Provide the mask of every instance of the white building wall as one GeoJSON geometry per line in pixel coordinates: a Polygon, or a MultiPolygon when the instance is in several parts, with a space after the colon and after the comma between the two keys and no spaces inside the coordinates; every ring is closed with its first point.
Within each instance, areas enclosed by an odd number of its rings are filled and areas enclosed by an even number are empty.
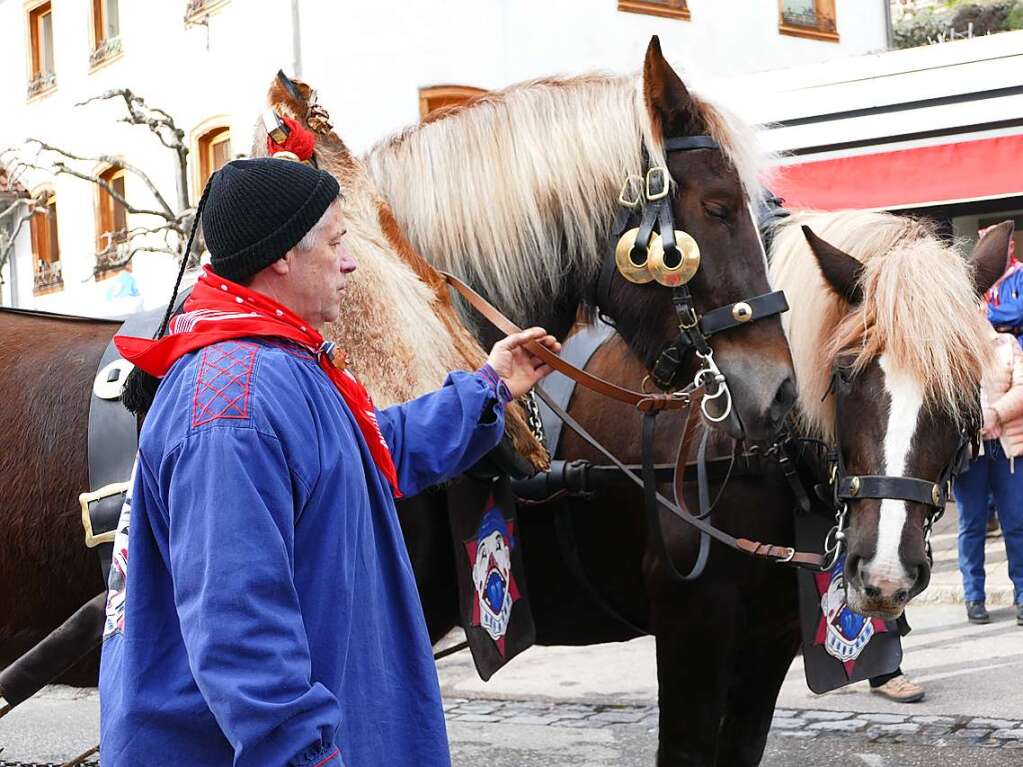
{"type": "MultiPolygon", "coordinates": [[[[339,132],[357,152],[384,135],[418,119],[418,88],[441,83],[496,88],[527,78],[597,69],[624,72],[639,70],[650,35],[659,34],[666,54],[687,72],[706,77],[737,74],[834,59],[885,47],[884,0],[836,0],[840,43],[779,35],[777,0],[690,0],[691,21],[619,12],[616,0],[353,0],[342,2],[297,0],[300,17],[302,76],[318,88],[339,132]]],[[[229,1],[209,17],[208,27],[184,27],[185,0],[120,2],[121,58],[89,73],[90,2],[53,0],[57,91],[27,103],[28,58],[25,4],[19,0],[0,0],[0,148],[36,136],[81,155],[116,154],[146,170],[171,204],[176,205],[175,157],[144,128],[117,123],[124,109],[117,101],[77,107],[73,104],[111,88],[127,87],[172,115],[189,138],[197,127],[219,114],[231,128],[233,151],[245,152],[268,85],[278,68],[293,71],[292,0],[229,1]]],[[[29,269],[20,291],[21,304],[62,311],[103,314],[106,286],[91,279],[95,248],[95,187],[74,177],[60,176],[52,181],[37,173],[24,181],[31,190],[51,182],[57,194],[60,248],[64,279],[63,292],[31,298],[31,249],[20,243],[15,258],[29,269]]],[[[139,254],[133,266],[147,309],[165,302],[173,277],[173,263],[163,255],[139,254]]],[[[126,196],[140,208],[155,205],[142,183],[128,175],[126,196]]],[[[131,226],[145,224],[145,218],[132,216],[131,226]]]]}

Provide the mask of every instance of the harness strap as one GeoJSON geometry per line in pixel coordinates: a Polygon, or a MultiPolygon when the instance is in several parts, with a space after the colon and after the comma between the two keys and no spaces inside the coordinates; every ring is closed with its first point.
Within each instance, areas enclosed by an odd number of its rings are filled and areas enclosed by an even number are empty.
{"type": "MultiPolygon", "coordinates": [[[[653,450],[657,412],[649,412],[644,415],[642,441],[644,506],[647,519],[648,532],[652,539],[656,553],[662,561],[670,579],[676,583],[686,583],[697,579],[704,571],[709,557],[710,537],[706,531],[701,529],[699,536],[699,547],[696,560],[689,572],[683,573],[678,570],[668,549],[660,519],[656,479],[653,470],[653,450]]],[[[684,453],[688,444],[688,438],[692,436],[693,421],[691,411],[684,415],[685,423],[676,463],[685,461],[684,453]]],[[[679,513],[684,507],[684,498],[677,494],[676,502],[679,513]]],[[[698,517],[689,517],[695,522],[703,521],[698,517]]]]}
{"type": "MultiPolygon", "coordinates": [[[[729,547],[755,557],[796,566],[819,570],[825,565],[825,558],[820,554],[797,551],[790,547],[775,546],[743,538],[737,539],[708,522],[698,519],[658,493],[654,493],[657,504],[666,509],[684,522],[729,547]]],[[[640,477],[598,441],[580,424],[545,393],[540,385],[534,387],[537,394],[560,419],[591,447],[609,460],[629,480],[642,489],[645,485],[640,477]]],[[[681,500],[685,499],[682,493],[685,472],[676,467],[675,478],[676,495],[681,500]]],[[[693,396],[689,406],[689,413],[698,406],[699,397],[693,396]]],[[[679,456],[686,455],[680,448],[679,456]]]]}
{"type": "Polygon", "coordinates": [[[783,291],[774,291],[704,313],[700,321],[700,328],[705,336],[712,336],[723,331],[743,326],[750,322],[786,312],[789,308],[783,291]],[[748,314],[744,313],[746,309],[750,310],[748,314]]]}
{"type": "Polygon", "coordinates": [[[935,507],[943,507],[947,501],[947,488],[940,484],[915,478],[880,475],[857,475],[838,478],[837,498],[841,501],[865,499],[884,499],[908,501],[935,507]]]}
{"type": "MultiPolygon", "coordinates": [[[[554,369],[595,392],[635,407],[642,412],[654,410],[681,410],[689,406],[689,397],[671,394],[638,392],[621,387],[567,363],[558,356],[538,343],[530,342],[527,346],[529,352],[554,369]]],[[[493,325],[507,335],[517,334],[522,330],[469,286],[451,274],[440,272],[444,280],[461,294],[464,299],[493,325]]]]}
{"type": "Polygon", "coordinates": [[[663,148],[668,152],[674,151],[704,149],[720,149],[720,146],[714,138],[708,135],[692,135],[690,136],[668,137],[664,139],[663,148]]]}

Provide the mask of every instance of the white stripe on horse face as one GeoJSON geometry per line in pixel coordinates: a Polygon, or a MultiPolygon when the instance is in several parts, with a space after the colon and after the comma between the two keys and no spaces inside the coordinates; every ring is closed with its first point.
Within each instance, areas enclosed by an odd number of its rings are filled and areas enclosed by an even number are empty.
{"type": "MultiPolygon", "coordinates": [[[[885,468],[882,473],[892,476],[906,476],[907,460],[923,401],[923,393],[918,383],[908,376],[894,374],[889,370],[886,358],[882,355],[879,359],[879,364],[884,374],[884,385],[890,401],[887,430],[884,441],[885,468]]],[[[863,566],[868,569],[872,581],[887,581],[911,587],[913,579],[901,562],[899,550],[907,515],[905,501],[885,499],[881,503],[875,556],[863,566]]]]}

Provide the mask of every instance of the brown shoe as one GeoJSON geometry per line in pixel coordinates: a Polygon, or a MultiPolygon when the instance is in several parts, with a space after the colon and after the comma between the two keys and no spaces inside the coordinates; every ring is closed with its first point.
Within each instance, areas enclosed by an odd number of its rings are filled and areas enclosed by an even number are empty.
{"type": "Polygon", "coordinates": [[[876,693],[894,702],[905,703],[917,702],[923,699],[926,691],[919,685],[912,682],[903,674],[890,680],[885,684],[875,688],[871,688],[871,692],[876,693]]]}

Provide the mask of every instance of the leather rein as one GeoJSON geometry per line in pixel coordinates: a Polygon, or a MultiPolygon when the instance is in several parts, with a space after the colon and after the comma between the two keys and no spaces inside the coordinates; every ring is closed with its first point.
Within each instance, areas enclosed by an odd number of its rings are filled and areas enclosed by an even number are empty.
{"type": "MultiPolygon", "coordinates": [[[[535,389],[538,395],[564,423],[588,444],[604,456],[627,478],[647,493],[653,493],[655,514],[658,507],[671,513],[702,534],[735,550],[754,557],[795,566],[819,569],[826,563],[822,555],[810,552],[800,552],[791,547],[781,546],[735,537],[721,530],[705,519],[692,514],[685,507],[683,492],[686,457],[698,419],[692,417],[702,401],[704,387],[691,385],[682,391],[668,394],[636,391],[616,385],[566,362],[540,344],[530,342],[527,347],[532,354],[554,369],[590,390],[634,407],[641,413],[655,413],[661,410],[681,410],[684,418],[684,432],[676,457],[674,471],[675,503],[656,491],[656,476],[652,474],[653,467],[644,467],[641,478],[545,393],[539,385],[535,389]]],[[[508,335],[522,332],[520,328],[465,283],[448,273],[440,272],[445,281],[497,329],[508,335]]],[[[668,565],[673,567],[662,536],[657,536],[659,553],[668,565]]],[[[699,560],[707,561],[704,553],[698,557],[698,569],[703,570],[699,560]]],[[[682,580],[691,580],[696,576],[691,573],[682,580]]],[[[707,548],[705,544],[701,544],[701,552],[707,548]]]]}

